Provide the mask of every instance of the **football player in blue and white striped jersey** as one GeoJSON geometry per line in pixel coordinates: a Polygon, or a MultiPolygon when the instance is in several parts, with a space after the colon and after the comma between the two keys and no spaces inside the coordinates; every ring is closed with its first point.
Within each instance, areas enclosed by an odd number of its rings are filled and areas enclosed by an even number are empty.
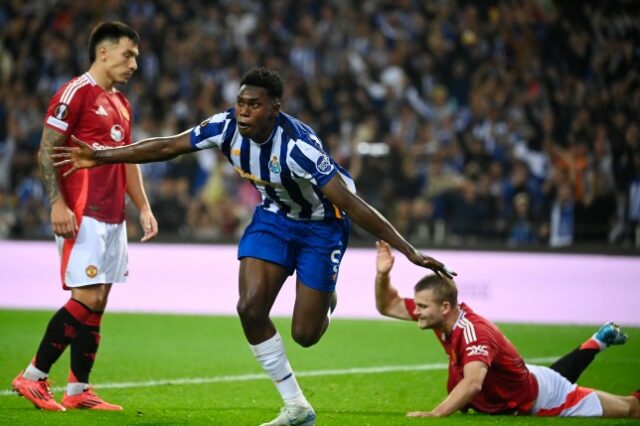
{"type": "Polygon", "coordinates": [[[235,107],[210,117],[197,126],[177,135],[146,139],[126,147],[97,151],[82,141],[77,141],[78,148],[58,149],[56,165],[72,165],[70,171],[110,163],[141,163],[166,160],[182,154],[218,146],[242,177],[251,181],[261,194],[262,201],[239,243],[240,270],[238,311],[246,337],[256,358],[273,380],[284,401],[280,415],[268,425],[315,424],[315,414],[298,385],[286,356],[281,338],[269,316],[271,308],[286,278],[295,271],[297,275],[296,296],[292,321],[292,336],[295,341],[306,348],[317,343],[329,325],[329,315],[335,306],[335,289],[340,263],[347,246],[351,220],[400,251],[413,263],[450,277],[452,273],[440,262],[419,252],[377,211],[357,195],[352,178],[325,152],[320,139],[309,126],[280,110],[283,82],[278,74],[263,68],[256,68],[243,75],[235,107]]]}

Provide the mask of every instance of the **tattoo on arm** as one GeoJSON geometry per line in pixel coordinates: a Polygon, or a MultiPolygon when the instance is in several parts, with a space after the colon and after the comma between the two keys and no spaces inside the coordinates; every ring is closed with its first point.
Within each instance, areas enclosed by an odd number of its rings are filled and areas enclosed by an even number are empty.
{"type": "Polygon", "coordinates": [[[51,159],[52,149],[55,146],[62,146],[66,138],[65,136],[46,127],[44,127],[38,157],[40,171],[42,180],[46,191],[51,203],[53,203],[59,199],[60,195],[59,175],[57,170],[53,165],[53,160],[51,159]]]}

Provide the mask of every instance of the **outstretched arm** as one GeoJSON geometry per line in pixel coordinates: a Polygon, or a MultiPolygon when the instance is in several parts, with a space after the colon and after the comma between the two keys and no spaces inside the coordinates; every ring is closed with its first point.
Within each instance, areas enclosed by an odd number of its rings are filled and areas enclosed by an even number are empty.
{"type": "Polygon", "coordinates": [[[425,412],[411,412],[407,413],[407,417],[442,417],[450,415],[462,409],[470,403],[477,394],[481,391],[484,380],[488,371],[488,366],[481,361],[472,361],[463,366],[463,378],[454,388],[449,394],[446,399],[431,411],[425,412]]]}
{"type": "Polygon", "coordinates": [[[57,153],[50,156],[56,161],[53,166],[73,165],[65,175],[65,176],[79,169],[95,167],[102,164],[119,163],[144,163],[168,160],[182,154],[193,151],[190,141],[190,135],[191,129],[179,134],[167,137],[148,138],[127,146],[107,149],[94,149],[87,142],[79,140],[73,135],[72,139],[78,147],[58,147],[53,150],[57,153]]]}
{"type": "Polygon", "coordinates": [[[424,255],[414,248],[391,224],[387,219],[360,197],[349,190],[339,174],[335,174],[330,180],[322,189],[323,194],[334,204],[345,211],[354,221],[376,237],[387,242],[392,246],[400,251],[412,262],[417,265],[428,268],[439,274],[443,274],[449,277],[456,274],[449,270],[440,262],[435,259],[424,255]]]}
{"type": "Polygon", "coordinates": [[[391,285],[389,275],[395,260],[391,252],[391,247],[385,241],[377,241],[376,246],[377,250],[376,265],[377,272],[375,282],[375,287],[376,307],[381,314],[389,317],[406,320],[413,320],[404,303],[404,299],[400,297],[396,288],[391,285]]]}

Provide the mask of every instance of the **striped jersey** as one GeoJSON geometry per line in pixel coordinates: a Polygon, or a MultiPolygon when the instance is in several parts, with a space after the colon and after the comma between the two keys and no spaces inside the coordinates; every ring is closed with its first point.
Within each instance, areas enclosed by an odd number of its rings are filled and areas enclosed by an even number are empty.
{"type": "MultiPolygon", "coordinates": [[[[45,117],[45,126],[67,137],[65,146],[75,146],[69,136],[74,135],[79,139],[91,143],[94,149],[105,149],[131,144],[131,110],[130,105],[124,94],[116,90],[104,91],[88,73],[84,73],[63,85],[51,99],[45,117]]],[[[68,206],[78,216],[89,216],[106,223],[122,223],[125,218],[126,169],[124,164],[110,164],[95,168],[79,170],[66,177],[61,177],[71,166],[60,168],[60,179],[61,191],[68,206]]]]}
{"type": "Polygon", "coordinates": [[[235,108],[212,116],[191,130],[191,145],[194,150],[218,147],[241,176],[249,180],[260,192],[262,199],[262,207],[271,212],[283,214],[292,219],[299,220],[320,220],[345,217],[345,213],[333,205],[323,194],[320,189],[338,172],[351,191],[355,193],[355,185],[350,175],[333,160],[324,150],[320,139],[308,125],[285,113],[279,111],[272,134],[266,142],[259,144],[243,136],[239,132],[235,116],[235,108]]]}
{"type": "MultiPolygon", "coordinates": [[[[536,378],[527,368],[524,361],[514,346],[492,322],[474,312],[465,304],[461,303],[459,316],[449,336],[436,332],[436,336],[449,356],[448,379],[447,389],[449,393],[463,378],[463,370],[465,365],[473,361],[481,361],[489,367],[481,390],[472,400],[469,407],[477,411],[491,414],[520,412],[525,413],[529,411],[538,394],[538,384],[536,378]]],[[[405,305],[415,321],[419,318],[414,315],[415,305],[414,299],[405,299],[405,305]]]]}

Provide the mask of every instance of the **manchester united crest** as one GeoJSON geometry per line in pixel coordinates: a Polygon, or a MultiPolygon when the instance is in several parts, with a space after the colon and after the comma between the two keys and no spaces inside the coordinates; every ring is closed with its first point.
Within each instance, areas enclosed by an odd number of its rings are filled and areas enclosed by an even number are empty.
{"type": "Polygon", "coordinates": [[[85,271],[86,275],[90,278],[94,278],[97,276],[98,272],[98,268],[94,265],[90,265],[86,267],[85,271]]]}

